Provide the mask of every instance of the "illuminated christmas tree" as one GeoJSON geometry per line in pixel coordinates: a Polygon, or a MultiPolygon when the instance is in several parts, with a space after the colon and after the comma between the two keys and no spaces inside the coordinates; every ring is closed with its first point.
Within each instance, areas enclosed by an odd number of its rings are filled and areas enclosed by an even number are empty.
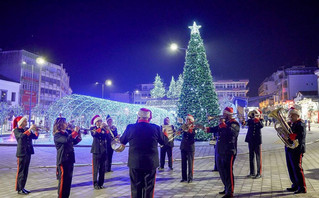
{"type": "Polygon", "coordinates": [[[169,90],[168,89],[166,96],[167,94],[167,98],[177,98],[176,95],[176,83],[174,78],[173,75],[170,83],[169,90]]]}
{"type": "Polygon", "coordinates": [[[159,75],[157,74],[155,78],[154,84],[154,88],[151,91],[151,97],[154,98],[163,98],[165,95],[165,90],[162,79],[161,79],[159,75]]]}
{"type": "MultiPolygon", "coordinates": [[[[184,81],[183,84],[179,101],[178,110],[178,117],[185,118],[187,114],[193,115],[196,123],[207,125],[208,124],[207,115],[219,115],[220,111],[217,94],[216,94],[212,76],[210,68],[206,56],[206,52],[204,46],[203,41],[200,36],[199,29],[202,26],[199,26],[194,22],[193,26],[188,27],[191,29],[191,36],[186,53],[185,63],[184,67],[183,76],[184,81]]],[[[196,137],[197,140],[206,140],[212,136],[207,134],[200,130],[196,137]]],[[[214,121],[211,125],[216,125],[218,121],[214,121]]]]}

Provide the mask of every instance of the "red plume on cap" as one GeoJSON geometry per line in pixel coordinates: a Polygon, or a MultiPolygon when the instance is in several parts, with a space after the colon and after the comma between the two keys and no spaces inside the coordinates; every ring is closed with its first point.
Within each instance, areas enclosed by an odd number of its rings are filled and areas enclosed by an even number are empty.
{"type": "Polygon", "coordinates": [[[23,116],[21,116],[16,117],[13,121],[13,129],[17,127],[18,125],[18,120],[19,122],[22,117],[23,116]]]}
{"type": "Polygon", "coordinates": [[[194,119],[194,117],[190,114],[188,114],[186,118],[187,119],[188,119],[192,122],[196,121],[194,119]]]}
{"type": "Polygon", "coordinates": [[[224,113],[229,114],[233,114],[233,108],[231,107],[226,107],[223,112],[224,113]]]}
{"type": "Polygon", "coordinates": [[[150,121],[152,118],[152,114],[151,110],[150,110],[146,108],[141,108],[138,113],[138,116],[142,118],[148,118],[150,121]]]}
{"type": "Polygon", "coordinates": [[[288,113],[288,115],[295,114],[299,116],[300,116],[300,110],[299,112],[296,108],[292,107],[291,107],[288,113]]]}
{"type": "Polygon", "coordinates": [[[95,115],[92,119],[91,121],[91,125],[95,125],[96,122],[100,120],[102,120],[102,119],[99,115],[95,115]]]}

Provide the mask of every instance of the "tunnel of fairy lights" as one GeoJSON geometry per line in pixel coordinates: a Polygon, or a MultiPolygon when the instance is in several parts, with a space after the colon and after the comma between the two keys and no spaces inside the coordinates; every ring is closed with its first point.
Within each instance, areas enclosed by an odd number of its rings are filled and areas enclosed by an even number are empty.
{"type": "Polygon", "coordinates": [[[89,96],[73,94],[64,97],[53,103],[49,108],[47,114],[51,128],[55,119],[60,116],[65,117],[67,121],[74,120],[74,124],[83,128],[89,128],[91,125],[91,119],[96,115],[100,115],[105,123],[106,121],[106,116],[109,114],[113,119],[114,124],[116,125],[120,133],[124,131],[127,125],[137,122],[137,113],[140,108],[144,107],[150,109],[152,112],[152,118],[151,123],[154,123],[160,125],[162,124],[165,117],[174,117],[171,113],[164,109],[142,105],[124,103],[110,100],[108,100],[89,96]]]}

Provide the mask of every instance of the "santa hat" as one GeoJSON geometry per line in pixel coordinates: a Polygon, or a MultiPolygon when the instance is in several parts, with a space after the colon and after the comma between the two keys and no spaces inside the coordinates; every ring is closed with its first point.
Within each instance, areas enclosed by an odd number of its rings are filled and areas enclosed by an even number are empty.
{"type": "Polygon", "coordinates": [[[233,108],[231,107],[226,107],[223,112],[224,114],[233,115],[233,108]]]}
{"type": "Polygon", "coordinates": [[[96,115],[92,118],[91,123],[93,125],[95,125],[96,122],[102,120],[102,118],[98,115],[96,115]]]}
{"type": "Polygon", "coordinates": [[[112,120],[111,116],[108,114],[106,118],[106,121],[111,120],[112,120]]]}
{"type": "Polygon", "coordinates": [[[195,121],[193,116],[189,114],[186,116],[186,119],[188,119],[192,122],[194,122],[195,121]]]}
{"type": "Polygon", "coordinates": [[[27,120],[27,117],[25,116],[21,117],[23,116],[19,116],[15,118],[13,122],[13,128],[15,128],[21,125],[24,121],[25,120],[27,120]]]}
{"type": "Polygon", "coordinates": [[[138,112],[138,117],[143,118],[148,118],[149,120],[152,119],[152,114],[151,110],[145,108],[141,108],[138,112]]]}
{"type": "Polygon", "coordinates": [[[293,115],[291,114],[295,114],[299,116],[300,116],[300,111],[299,111],[293,107],[291,107],[288,113],[289,116],[293,115]]]}
{"type": "Polygon", "coordinates": [[[259,109],[256,110],[256,111],[258,115],[261,115],[262,113],[263,112],[259,109]]]}

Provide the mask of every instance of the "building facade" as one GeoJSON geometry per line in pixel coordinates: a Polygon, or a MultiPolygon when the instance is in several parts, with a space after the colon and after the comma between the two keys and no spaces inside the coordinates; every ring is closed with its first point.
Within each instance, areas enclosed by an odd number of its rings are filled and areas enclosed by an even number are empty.
{"type": "Polygon", "coordinates": [[[243,79],[241,80],[220,80],[214,81],[215,88],[219,101],[226,99],[230,99],[230,100],[234,97],[247,97],[247,94],[249,90],[247,87],[249,80],[247,79],[243,79]]]}
{"type": "Polygon", "coordinates": [[[19,93],[20,83],[14,81],[8,78],[4,77],[0,75],[0,102],[4,102],[9,104],[10,105],[17,106],[20,104],[18,103],[19,93]]]}
{"type": "Polygon", "coordinates": [[[31,109],[36,106],[40,106],[44,109],[47,109],[51,103],[59,99],[64,96],[73,93],[69,85],[69,81],[70,79],[63,65],[59,65],[48,62],[41,62],[37,61],[40,56],[24,50],[15,50],[13,51],[0,51],[0,72],[3,76],[12,78],[15,81],[20,83],[19,94],[17,100],[19,104],[24,109],[25,113],[29,113],[31,106],[31,109]]]}
{"type": "Polygon", "coordinates": [[[132,103],[135,104],[146,104],[147,102],[147,101],[151,100],[151,95],[150,91],[154,88],[154,84],[140,84],[136,87],[138,88],[133,92],[132,97],[132,103]]]}
{"type": "Polygon", "coordinates": [[[295,66],[292,67],[276,71],[269,77],[265,79],[262,83],[259,88],[259,96],[269,96],[264,98],[264,99],[260,101],[260,108],[265,108],[271,106],[290,104],[294,99],[300,91],[317,91],[318,89],[317,74],[316,76],[315,71],[319,68],[315,67],[295,66]]]}

